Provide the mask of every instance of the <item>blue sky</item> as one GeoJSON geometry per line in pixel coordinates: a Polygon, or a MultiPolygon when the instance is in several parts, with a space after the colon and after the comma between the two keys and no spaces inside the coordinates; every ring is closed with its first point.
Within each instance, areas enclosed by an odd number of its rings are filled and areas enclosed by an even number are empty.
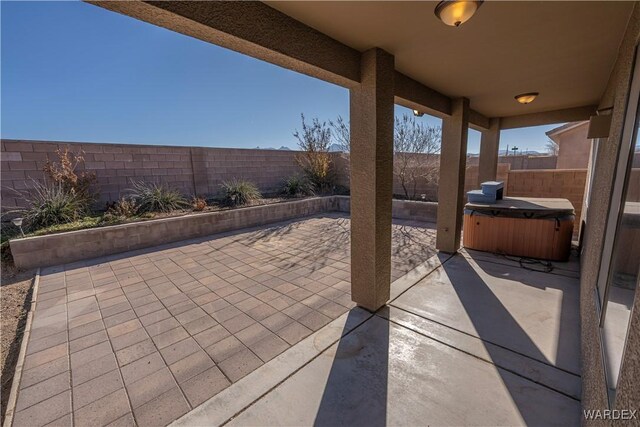
{"type": "MultiPolygon", "coordinates": [[[[264,147],[297,146],[292,133],[300,124],[300,113],[325,120],[348,116],[348,91],[343,88],[81,2],[1,2],[1,137],[6,138],[253,148],[257,146],[264,147]]],[[[502,132],[501,144],[543,151],[546,139],[544,132],[554,126],[502,132]]],[[[478,152],[479,132],[470,131],[468,152],[478,152]]],[[[421,119],[431,124],[441,124],[439,119],[425,116],[421,119]]],[[[397,105],[396,114],[411,112],[397,105]]]]}

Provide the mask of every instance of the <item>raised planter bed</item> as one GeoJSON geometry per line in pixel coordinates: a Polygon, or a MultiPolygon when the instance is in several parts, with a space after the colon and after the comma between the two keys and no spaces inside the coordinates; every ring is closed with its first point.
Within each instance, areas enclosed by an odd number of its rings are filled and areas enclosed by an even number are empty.
{"type": "MultiPolygon", "coordinates": [[[[437,202],[429,202],[405,200],[394,199],[392,205],[392,217],[398,219],[402,219],[429,222],[436,222],[437,214],[437,202]]],[[[332,196],[336,198],[337,210],[343,212],[350,212],[350,197],[346,196],[332,196]]]]}
{"type": "MultiPolygon", "coordinates": [[[[16,266],[22,269],[58,265],[150,247],[225,232],[333,211],[349,212],[350,199],[346,196],[327,196],[260,206],[158,219],[40,236],[10,240],[11,252],[16,266]]],[[[435,221],[436,203],[393,200],[393,218],[427,221],[435,221]]]]}

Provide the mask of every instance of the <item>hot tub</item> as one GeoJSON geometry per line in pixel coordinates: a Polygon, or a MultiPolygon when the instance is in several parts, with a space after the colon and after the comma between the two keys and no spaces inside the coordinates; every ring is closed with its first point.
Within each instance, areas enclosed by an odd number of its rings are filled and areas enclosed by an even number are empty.
{"type": "Polygon", "coordinates": [[[491,204],[469,203],[465,206],[464,215],[463,244],[466,248],[509,255],[549,260],[564,261],[570,254],[575,216],[574,208],[567,199],[559,199],[506,197],[491,204]]]}

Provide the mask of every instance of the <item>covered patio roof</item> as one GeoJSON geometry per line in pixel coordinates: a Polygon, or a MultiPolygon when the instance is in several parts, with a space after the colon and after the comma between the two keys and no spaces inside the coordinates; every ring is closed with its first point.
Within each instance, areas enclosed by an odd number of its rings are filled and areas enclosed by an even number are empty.
{"type": "Polygon", "coordinates": [[[603,94],[620,45],[633,4],[629,2],[485,2],[472,19],[457,28],[447,27],[434,14],[435,2],[316,2],[266,1],[268,5],[358,51],[379,47],[393,54],[397,71],[450,97],[466,97],[475,111],[487,117],[507,117],[529,113],[596,105],[603,94]],[[534,103],[525,106],[513,101],[515,95],[534,91],[541,93],[534,103]]]}
{"type": "Polygon", "coordinates": [[[480,129],[489,129],[489,118],[501,118],[501,129],[588,119],[593,114],[606,86],[633,7],[633,2],[485,2],[473,19],[458,28],[447,27],[435,17],[433,11],[437,2],[292,2],[282,1],[229,3],[225,2],[127,2],[99,1],[96,5],[144,20],[260,59],[347,87],[357,86],[360,81],[360,53],[374,47],[382,48],[395,56],[395,98],[396,103],[441,117],[451,115],[451,98],[464,97],[470,99],[470,126],[480,129]],[[541,92],[535,103],[524,106],[515,102],[514,95],[533,91],[541,92]]]}

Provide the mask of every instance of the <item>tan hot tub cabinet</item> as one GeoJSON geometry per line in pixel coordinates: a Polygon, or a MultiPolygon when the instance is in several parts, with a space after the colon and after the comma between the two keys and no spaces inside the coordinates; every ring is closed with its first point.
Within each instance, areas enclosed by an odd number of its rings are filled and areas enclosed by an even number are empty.
{"type": "Polygon", "coordinates": [[[554,199],[506,197],[491,204],[469,203],[465,205],[463,237],[464,248],[516,256],[558,261],[565,261],[570,255],[575,215],[573,205],[566,199],[554,199]]]}

